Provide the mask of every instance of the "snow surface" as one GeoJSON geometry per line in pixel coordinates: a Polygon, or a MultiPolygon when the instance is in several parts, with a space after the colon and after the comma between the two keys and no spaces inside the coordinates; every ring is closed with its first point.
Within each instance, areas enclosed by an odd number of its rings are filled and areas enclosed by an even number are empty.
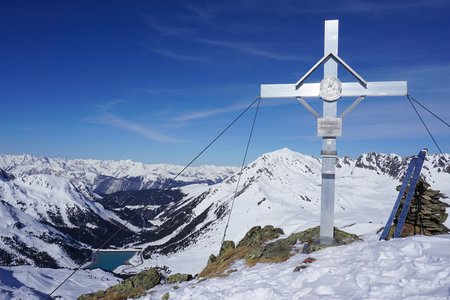
{"type": "Polygon", "coordinates": [[[229,268],[237,270],[227,277],[210,279],[201,282],[197,280],[185,283],[177,284],[178,288],[174,290],[174,285],[160,285],[150,291],[148,295],[139,299],[160,299],[167,291],[172,299],[193,299],[200,300],[225,299],[242,300],[253,299],[257,300],[288,299],[450,299],[450,235],[429,237],[421,236],[379,242],[374,234],[371,241],[359,242],[349,245],[329,248],[310,254],[297,254],[285,262],[277,264],[258,264],[251,268],[245,267],[244,262],[238,262],[229,268]],[[306,257],[313,257],[317,260],[298,272],[292,272],[306,257]]]}
{"type": "MultiPolygon", "coordinates": [[[[0,300],[7,300],[11,299],[24,300],[44,299],[61,281],[62,279],[67,277],[73,271],[68,269],[56,269],[38,268],[27,266],[20,266],[18,267],[0,267],[0,300]]],[[[110,273],[98,269],[93,270],[80,270],[59,289],[54,294],[55,297],[60,296],[60,299],[76,299],[83,294],[105,289],[120,282],[122,280],[115,277],[110,273]]]]}

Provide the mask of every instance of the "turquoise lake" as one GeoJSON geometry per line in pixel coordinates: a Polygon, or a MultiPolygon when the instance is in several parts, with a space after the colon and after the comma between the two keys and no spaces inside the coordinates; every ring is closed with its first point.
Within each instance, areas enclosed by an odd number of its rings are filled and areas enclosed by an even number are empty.
{"type": "Polygon", "coordinates": [[[112,271],[119,266],[125,264],[127,260],[129,260],[137,251],[99,251],[96,255],[94,263],[86,267],[90,269],[100,268],[108,271],[112,271]]]}

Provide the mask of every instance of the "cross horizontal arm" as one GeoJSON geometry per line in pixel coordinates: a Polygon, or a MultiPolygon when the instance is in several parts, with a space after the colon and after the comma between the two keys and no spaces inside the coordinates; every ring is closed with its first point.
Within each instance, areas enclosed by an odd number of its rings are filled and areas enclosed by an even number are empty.
{"type": "MultiPolygon", "coordinates": [[[[345,97],[374,96],[405,96],[408,94],[406,81],[386,81],[384,82],[367,82],[367,87],[363,87],[360,83],[346,82],[342,83],[342,96],[345,97]]],[[[261,84],[261,92],[260,96],[263,98],[293,98],[302,97],[306,98],[311,97],[319,97],[320,93],[320,83],[305,83],[296,90],[296,84],[261,84]]]]}

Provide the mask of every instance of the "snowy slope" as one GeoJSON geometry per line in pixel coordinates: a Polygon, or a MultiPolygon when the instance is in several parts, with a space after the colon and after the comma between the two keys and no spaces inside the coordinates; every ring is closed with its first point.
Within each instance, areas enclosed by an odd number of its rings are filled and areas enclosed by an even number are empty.
{"type": "Polygon", "coordinates": [[[118,221],[122,221],[109,211],[107,211],[91,197],[88,198],[82,191],[66,179],[50,175],[38,174],[40,175],[33,175],[17,177],[13,180],[7,181],[0,181],[0,199],[3,199],[10,204],[20,209],[29,215],[35,218],[57,226],[75,227],[81,224],[74,224],[75,220],[70,218],[70,215],[76,213],[92,213],[100,216],[106,219],[110,218],[118,221]]]}
{"type": "Polygon", "coordinates": [[[34,218],[20,210],[4,202],[0,202],[0,214],[1,218],[0,227],[0,255],[3,265],[18,265],[25,264],[41,266],[49,266],[76,267],[77,265],[70,257],[72,252],[81,251],[87,246],[81,244],[51,227],[40,222],[34,218]]]}
{"type": "MultiPolygon", "coordinates": [[[[100,193],[110,193],[123,190],[138,190],[159,187],[183,169],[183,166],[166,164],[145,164],[128,160],[113,161],[107,160],[76,159],[72,160],[58,158],[36,157],[27,154],[23,155],[0,155],[0,168],[17,176],[36,174],[48,174],[84,183],[91,190],[100,193]]],[[[173,186],[195,183],[206,183],[210,184],[219,182],[233,173],[237,170],[235,167],[227,167],[202,165],[202,166],[188,168],[177,180],[173,186]]]]}
{"type": "Polygon", "coordinates": [[[231,299],[235,300],[254,299],[262,300],[283,299],[428,299],[448,299],[450,286],[450,235],[429,237],[419,236],[380,242],[376,239],[344,246],[328,248],[311,254],[297,254],[284,263],[274,264],[259,264],[251,268],[245,267],[243,262],[238,262],[229,268],[237,270],[224,278],[209,279],[201,282],[196,280],[179,284],[177,289],[173,289],[173,285],[163,285],[155,287],[149,295],[139,299],[161,299],[165,293],[169,293],[170,299],[187,300],[231,299]],[[294,268],[310,255],[318,260],[299,272],[293,272],[294,268]]]}
{"type": "MultiPolygon", "coordinates": [[[[52,299],[48,295],[61,281],[62,279],[67,277],[72,271],[68,269],[55,269],[37,268],[26,266],[18,267],[0,267],[0,300],[8,300],[12,299],[21,300],[33,300],[52,299]]],[[[94,270],[79,270],[62,288],[57,290],[53,296],[60,296],[60,299],[76,299],[81,295],[87,292],[93,292],[101,289],[105,289],[121,281],[110,273],[98,269],[94,270]]]]}
{"type": "MultiPolygon", "coordinates": [[[[127,222],[118,217],[113,213],[103,208],[87,190],[81,186],[77,187],[66,179],[50,175],[34,175],[15,177],[2,170],[2,175],[0,179],[0,215],[2,219],[0,223],[0,260],[3,265],[32,264],[31,265],[54,267],[60,266],[69,267],[79,266],[73,259],[84,261],[90,255],[89,246],[96,246],[103,241],[103,237],[106,232],[113,232],[117,230],[118,224],[127,222]]],[[[138,229],[128,223],[128,230],[123,231],[128,237],[133,235],[129,233],[138,229]]],[[[123,242],[123,235],[118,237],[123,242]]]]}
{"type": "MultiPolygon", "coordinates": [[[[243,172],[226,238],[238,242],[250,228],[257,225],[272,225],[283,228],[286,234],[318,225],[320,216],[320,160],[314,157],[302,155],[286,148],[264,155],[246,167],[243,172]]],[[[187,187],[182,190],[189,195],[185,199],[172,205],[151,222],[162,224],[155,232],[166,232],[165,237],[142,246],[148,246],[144,253],[145,263],[137,268],[154,265],[166,265],[178,272],[196,273],[204,266],[209,254],[218,252],[226,221],[229,215],[237,180],[235,175],[201,193],[200,189],[187,187]]],[[[407,164],[408,159],[403,159],[395,155],[384,155],[366,154],[355,160],[347,158],[338,159],[337,167],[335,218],[335,225],[350,232],[360,231],[364,233],[373,232],[384,226],[397,194],[395,187],[400,184],[398,173],[392,170],[402,171],[407,164]]],[[[441,189],[445,194],[450,195],[450,174],[433,167],[434,162],[431,156],[431,162],[426,162],[427,169],[425,175],[435,189],[441,189]]]]}

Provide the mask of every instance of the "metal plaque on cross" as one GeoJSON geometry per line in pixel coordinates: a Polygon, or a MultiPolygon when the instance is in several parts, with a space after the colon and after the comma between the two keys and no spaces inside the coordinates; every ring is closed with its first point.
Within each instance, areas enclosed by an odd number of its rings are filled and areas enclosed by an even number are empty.
{"type": "Polygon", "coordinates": [[[336,137],[342,136],[342,119],[350,112],[367,96],[407,96],[407,81],[392,81],[368,82],[347,64],[338,54],[338,34],[339,20],[326,20],[325,27],[324,56],[307,72],[296,83],[286,84],[261,84],[261,98],[295,98],[311,112],[317,118],[317,133],[322,139],[322,174],[321,197],[320,240],[321,244],[332,244],[334,240],[334,209],[335,187],[335,165],[337,156],[336,143],[336,137]],[[358,97],[353,103],[338,116],[337,111],[337,103],[341,97],[358,97]],[[323,80],[319,83],[306,83],[305,80],[317,69],[323,65],[324,72],[323,80]],[[339,64],[356,78],[356,82],[341,82],[338,77],[338,68],[339,64]],[[319,98],[323,100],[323,114],[321,115],[317,112],[306,102],[304,98],[319,98]]]}

